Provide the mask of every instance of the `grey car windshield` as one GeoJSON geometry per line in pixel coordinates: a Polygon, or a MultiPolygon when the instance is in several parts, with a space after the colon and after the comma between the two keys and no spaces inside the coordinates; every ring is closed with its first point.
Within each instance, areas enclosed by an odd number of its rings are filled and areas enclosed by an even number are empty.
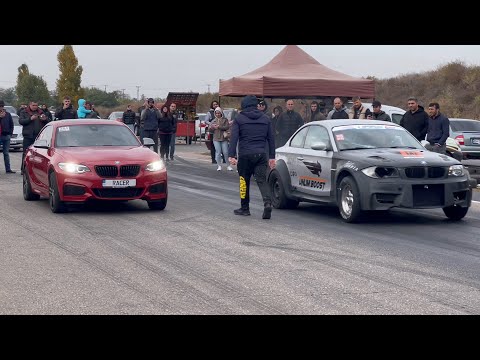
{"type": "Polygon", "coordinates": [[[339,150],[369,149],[376,148],[401,148],[424,149],[420,143],[410,134],[401,127],[390,125],[371,125],[349,125],[334,127],[332,131],[335,142],[339,150]]]}
{"type": "Polygon", "coordinates": [[[480,121],[466,121],[457,120],[453,121],[450,121],[450,125],[452,129],[452,131],[458,132],[467,131],[480,131],[480,121]]]}
{"type": "Polygon", "coordinates": [[[89,125],[84,125],[62,126],[57,128],[55,143],[57,147],[80,147],[103,146],[140,146],[141,144],[133,133],[126,126],[87,124],[89,125]]]}

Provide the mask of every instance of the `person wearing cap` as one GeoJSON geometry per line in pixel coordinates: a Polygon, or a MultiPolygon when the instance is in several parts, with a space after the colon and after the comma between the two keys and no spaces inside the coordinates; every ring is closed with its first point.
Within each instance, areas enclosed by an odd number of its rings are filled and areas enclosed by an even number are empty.
{"type": "Polygon", "coordinates": [[[5,105],[3,100],[0,100],[0,144],[2,145],[3,149],[2,149],[6,173],[9,174],[16,173],[16,171],[11,170],[10,159],[9,155],[10,141],[11,137],[13,134],[14,126],[13,119],[10,113],[6,111],[4,107],[5,105]]]}
{"type": "Polygon", "coordinates": [[[266,115],[270,118],[271,118],[271,114],[266,110],[268,110],[268,106],[265,100],[264,99],[260,99],[258,102],[257,108],[266,115]]]}
{"type": "Polygon", "coordinates": [[[390,116],[383,111],[381,109],[381,102],[377,100],[374,100],[372,103],[373,113],[371,114],[371,118],[375,120],[379,120],[391,122],[391,120],[390,116]]]}
{"type": "Polygon", "coordinates": [[[267,165],[272,169],[275,168],[275,141],[271,122],[270,118],[263,113],[257,108],[258,102],[257,98],[251,94],[243,98],[241,104],[242,111],[238,114],[233,123],[228,153],[230,165],[237,165],[239,176],[241,207],[233,211],[235,215],[250,215],[249,204],[250,177],[253,175],[261,192],[264,204],[263,219],[270,219],[272,210],[270,193],[266,179],[267,165]],[[265,151],[265,145],[268,141],[269,155],[265,151]],[[237,143],[238,145],[238,155],[237,152],[237,143]]]}
{"type": "MultiPolygon", "coordinates": [[[[144,138],[151,138],[154,142],[153,151],[158,153],[159,135],[158,137],[159,123],[161,116],[160,112],[154,105],[154,99],[150,97],[147,101],[148,107],[142,111],[140,123],[143,124],[143,132],[144,138]]],[[[143,143],[143,137],[142,140],[143,143]]]]}

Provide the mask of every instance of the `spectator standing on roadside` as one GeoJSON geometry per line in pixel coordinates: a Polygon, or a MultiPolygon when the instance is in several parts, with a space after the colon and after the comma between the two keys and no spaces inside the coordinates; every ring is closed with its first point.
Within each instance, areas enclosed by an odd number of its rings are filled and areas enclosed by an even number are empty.
{"type": "Polygon", "coordinates": [[[53,119],[53,115],[51,113],[48,109],[47,105],[45,104],[44,103],[41,107],[41,108],[43,112],[48,118],[48,122],[52,121],[53,119]]]}
{"type": "Polygon", "coordinates": [[[171,137],[174,129],[174,125],[175,121],[172,114],[171,115],[170,109],[167,105],[163,105],[161,109],[161,116],[158,123],[159,130],[158,130],[160,141],[160,155],[162,159],[168,163],[170,161],[169,154],[171,137]]]}
{"type": "Polygon", "coordinates": [[[77,112],[73,107],[71,103],[71,100],[69,96],[65,96],[63,100],[63,104],[62,107],[58,108],[55,113],[55,116],[56,120],[71,119],[77,119],[78,117],[77,112]]]}
{"type": "Polygon", "coordinates": [[[84,107],[86,100],[84,99],[79,99],[78,101],[78,105],[77,114],[79,119],[83,119],[92,111],[87,109],[84,107]]]}
{"type": "Polygon", "coordinates": [[[257,108],[267,116],[270,118],[272,117],[270,113],[268,111],[268,106],[265,100],[264,99],[260,99],[258,103],[257,108]]]}
{"type": "Polygon", "coordinates": [[[373,113],[371,115],[372,119],[377,120],[379,120],[391,122],[391,120],[390,116],[383,111],[381,109],[381,102],[377,100],[376,100],[372,102],[373,113]]]}
{"type": "Polygon", "coordinates": [[[131,105],[129,104],[127,107],[125,112],[123,112],[122,119],[123,123],[129,127],[132,131],[133,132],[134,131],[135,121],[135,112],[131,109],[131,105]]]}
{"type": "Polygon", "coordinates": [[[20,117],[19,122],[23,127],[22,129],[23,141],[22,167],[22,175],[24,168],[24,160],[26,152],[28,147],[34,143],[35,139],[40,132],[43,127],[48,123],[48,118],[38,106],[38,102],[31,101],[28,107],[23,110],[20,117]]]}
{"type": "Polygon", "coordinates": [[[158,135],[159,123],[161,116],[160,111],[155,107],[153,98],[149,98],[147,101],[148,107],[142,111],[140,123],[143,124],[143,137],[141,139],[143,144],[143,138],[150,138],[154,141],[154,146],[153,151],[158,154],[158,147],[159,137],[158,135]]]}
{"type": "Polygon", "coordinates": [[[18,110],[17,111],[17,115],[20,116],[21,111],[22,111],[28,106],[25,104],[21,104],[18,110]]]}
{"type": "Polygon", "coordinates": [[[333,109],[328,113],[327,118],[328,119],[348,119],[349,117],[348,112],[347,114],[347,109],[343,104],[343,102],[341,98],[337,97],[334,100],[333,105],[334,103],[334,109],[333,109]]]}
{"type": "Polygon", "coordinates": [[[399,124],[408,131],[419,141],[425,140],[426,135],[428,130],[429,122],[429,115],[425,112],[423,107],[418,104],[418,100],[414,97],[410,97],[407,102],[408,110],[403,116],[399,124]]]}
{"type": "Polygon", "coordinates": [[[234,215],[250,215],[249,206],[250,179],[253,174],[261,193],[264,204],[263,219],[270,219],[272,210],[270,193],[266,179],[267,165],[272,169],[275,168],[275,146],[271,120],[257,108],[258,102],[257,98],[251,94],[243,98],[241,104],[242,110],[234,120],[231,135],[231,140],[229,146],[229,161],[231,165],[237,165],[239,175],[241,208],[234,210],[234,215]],[[265,154],[265,143],[269,142],[269,154],[265,154]],[[237,152],[237,143],[238,145],[238,155],[237,152]]]}
{"type": "Polygon", "coordinates": [[[276,128],[278,135],[279,143],[275,145],[277,148],[283,146],[288,140],[294,132],[304,124],[304,121],[301,116],[298,112],[294,111],[294,101],[290,98],[286,103],[287,110],[280,115],[276,123],[276,128]]]}
{"type": "MultiPolygon", "coordinates": [[[[215,117],[214,110],[219,106],[218,101],[214,100],[211,103],[210,108],[205,117],[205,123],[208,128],[210,126],[210,122],[215,119],[215,117]]],[[[212,145],[210,149],[212,164],[216,164],[215,149],[212,140],[212,145]]],[[[208,131],[208,129],[205,130],[208,131]]]]}
{"type": "Polygon", "coordinates": [[[349,110],[348,114],[350,119],[370,119],[371,117],[371,113],[370,109],[369,109],[362,104],[360,97],[356,96],[352,98],[353,102],[353,107],[349,110]]]}
{"type": "Polygon", "coordinates": [[[276,128],[278,119],[279,117],[283,112],[283,108],[280,106],[276,106],[273,110],[273,116],[271,120],[272,124],[272,128],[274,135],[275,140],[275,144],[278,144],[279,142],[278,136],[278,132],[276,128]]]}
{"type": "Polygon", "coordinates": [[[178,123],[177,108],[177,107],[175,103],[171,103],[169,109],[170,107],[170,112],[173,118],[173,132],[171,135],[169,152],[170,160],[172,161],[174,160],[174,156],[176,139],[176,135],[178,123]]]}
{"type": "Polygon", "coordinates": [[[91,102],[86,101],[85,103],[85,107],[87,110],[91,110],[91,112],[90,113],[86,115],[86,118],[100,119],[100,117],[98,113],[95,109],[93,104],[89,103],[91,102]]]}
{"type": "Polygon", "coordinates": [[[446,141],[449,136],[449,127],[450,123],[448,118],[444,115],[439,112],[440,106],[437,102],[433,102],[429,104],[428,109],[429,121],[427,134],[426,139],[428,142],[425,147],[429,150],[437,153],[446,154],[446,141]]]}
{"type": "Polygon", "coordinates": [[[137,128],[137,134],[135,135],[139,136],[140,139],[143,144],[143,140],[144,124],[141,119],[141,117],[142,111],[149,107],[148,106],[147,98],[145,98],[143,105],[139,107],[137,111],[138,114],[138,118],[136,118],[137,128]]]}
{"type": "MultiPolygon", "coordinates": [[[[221,171],[222,153],[224,158],[228,158],[228,141],[224,133],[230,129],[230,125],[228,120],[224,116],[223,111],[219,106],[215,110],[215,119],[211,121],[211,126],[210,124],[209,130],[212,134],[213,138],[213,144],[215,148],[217,168],[217,171],[221,171]]],[[[233,171],[233,168],[228,164],[227,171],[233,171]]]]}
{"type": "Polygon", "coordinates": [[[13,135],[14,125],[12,115],[4,109],[5,104],[3,100],[0,100],[0,144],[2,145],[2,149],[6,173],[8,174],[17,173],[11,169],[9,153],[10,143],[11,136],[13,135]]]}
{"type": "Polygon", "coordinates": [[[325,116],[321,111],[319,107],[319,105],[317,101],[312,101],[310,105],[310,110],[305,119],[305,123],[316,121],[326,120],[325,116]]]}

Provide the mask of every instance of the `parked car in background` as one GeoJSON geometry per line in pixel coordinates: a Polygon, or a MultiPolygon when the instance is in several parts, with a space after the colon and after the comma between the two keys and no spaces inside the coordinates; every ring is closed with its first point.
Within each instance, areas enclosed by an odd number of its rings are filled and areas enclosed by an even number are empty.
{"type": "Polygon", "coordinates": [[[113,112],[109,115],[108,120],[115,120],[121,122],[123,122],[123,111],[117,111],[113,112]]]}
{"type": "MultiPolygon", "coordinates": [[[[24,163],[23,184],[23,196],[26,201],[38,200],[41,196],[49,198],[51,211],[57,213],[66,211],[69,204],[80,204],[90,200],[121,201],[140,199],[147,201],[149,208],[153,210],[163,210],[167,203],[167,172],[164,163],[158,154],[145,147],[133,133],[124,125],[115,121],[96,119],[56,120],[47,124],[38,135],[34,144],[27,149],[24,163]]],[[[143,142],[147,145],[153,145],[153,139],[145,138],[143,142]]]]}
{"type": "MultiPolygon", "coordinates": [[[[400,124],[400,121],[406,111],[403,109],[398,107],[387,105],[382,104],[381,109],[383,111],[390,116],[391,119],[393,123],[400,124]]],[[[363,102],[362,104],[372,112],[373,112],[373,110],[372,103],[367,103],[363,102]]],[[[350,102],[346,106],[350,109],[353,105],[354,104],[350,102]]]]}
{"type": "Polygon", "coordinates": [[[413,135],[397,124],[375,120],[340,120],[327,120],[307,123],[295,132],[285,145],[276,149],[276,167],[267,175],[272,198],[272,205],[276,208],[295,208],[301,201],[337,205],[344,222],[354,222],[359,220],[364,211],[379,210],[388,210],[395,207],[414,209],[442,208],[445,215],[452,220],[461,220],[467,213],[472,201],[472,188],[476,183],[458,160],[444,155],[426,150],[413,135]]]}
{"type": "Polygon", "coordinates": [[[200,138],[205,138],[205,130],[206,126],[205,121],[206,113],[197,113],[195,121],[195,135],[196,133],[195,140],[196,140],[200,138]]]}
{"type": "Polygon", "coordinates": [[[462,163],[468,170],[471,176],[477,180],[480,184],[480,120],[457,118],[450,118],[450,137],[454,138],[460,147],[463,157],[462,163]]]}

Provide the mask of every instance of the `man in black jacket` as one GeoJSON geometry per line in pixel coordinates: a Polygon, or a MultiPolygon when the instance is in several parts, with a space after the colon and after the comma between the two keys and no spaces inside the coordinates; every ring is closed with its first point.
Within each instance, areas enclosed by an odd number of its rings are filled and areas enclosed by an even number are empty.
{"type": "Polygon", "coordinates": [[[63,104],[62,107],[58,108],[55,113],[55,116],[56,120],[69,119],[77,119],[78,117],[77,112],[73,107],[71,103],[71,100],[69,96],[65,96],[63,100],[63,104]]]}
{"type": "Polygon", "coordinates": [[[22,170],[22,175],[24,168],[24,160],[26,152],[29,146],[33,144],[37,136],[40,132],[43,127],[49,122],[48,118],[38,106],[38,102],[31,101],[28,107],[22,111],[20,116],[19,123],[23,126],[22,131],[23,139],[22,170]]]}
{"type": "Polygon", "coordinates": [[[234,120],[231,133],[228,156],[231,165],[239,165],[237,167],[240,179],[240,188],[241,208],[234,210],[234,214],[239,215],[250,215],[249,206],[249,195],[250,179],[253,174],[263,198],[264,206],[263,219],[270,219],[272,210],[271,199],[266,178],[267,164],[273,169],[275,166],[275,143],[271,120],[262,112],[257,107],[258,101],[256,97],[252,95],[247,95],[241,102],[242,111],[234,120]],[[268,140],[269,150],[268,159],[265,150],[265,145],[268,140]],[[238,144],[238,158],[237,155],[237,142],[238,144]]]}
{"type": "Polygon", "coordinates": [[[415,97],[410,97],[407,102],[407,105],[409,109],[403,116],[399,124],[412,134],[419,141],[425,140],[428,128],[428,114],[425,112],[423,107],[418,105],[418,101],[415,97]]]}
{"type": "Polygon", "coordinates": [[[135,112],[131,109],[131,105],[127,105],[127,108],[125,112],[123,113],[122,118],[123,123],[129,127],[132,131],[133,133],[136,117],[135,112]]]}
{"type": "Polygon", "coordinates": [[[440,107],[438,103],[433,102],[428,105],[429,123],[428,130],[426,139],[429,143],[425,146],[428,150],[439,153],[444,154],[446,153],[446,141],[449,136],[449,127],[450,123],[448,118],[444,115],[440,113],[439,109],[440,107]]]}
{"type": "Polygon", "coordinates": [[[15,171],[11,170],[9,154],[10,143],[10,139],[13,133],[14,125],[12,117],[10,113],[5,110],[4,106],[4,101],[0,99],[0,145],[1,143],[3,148],[2,150],[3,154],[6,173],[16,173],[15,171]]]}

